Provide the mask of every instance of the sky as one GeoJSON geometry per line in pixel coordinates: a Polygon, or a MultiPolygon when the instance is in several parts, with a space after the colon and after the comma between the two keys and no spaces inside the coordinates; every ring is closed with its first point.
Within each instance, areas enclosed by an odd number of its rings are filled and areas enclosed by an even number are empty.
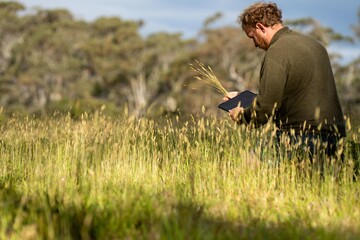
{"type": "MultiPolygon", "coordinates": [[[[65,8],[69,10],[75,18],[88,21],[92,21],[102,16],[115,16],[125,20],[143,20],[145,24],[141,29],[141,33],[145,35],[163,31],[171,33],[182,33],[184,38],[188,38],[195,37],[202,26],[205,19],[217,12],[221,12],[223,16],[219,22],[222,25],[229,25],[238,26],[236,22],[238,15],[248,6],[255,2],[250,0],[64,0],[60,1],[42,0],[18,0],[30,10],[37,6],[43,9],[65,8]]],[[[351,26],[358,24],[358,17],[357,13],[360,9],[360,4],[359,0],[276,0],[277,6],[283,10],[283,20],[289,20],[307,17],[311,17],[317,20],[323,25],[332,29],[342,34],[352,36],[351,26]]],[[[360,56],[360,42],[354,44],[343,44],[335,46],[330,46],[330,49],[341,52],[344,56],[344,62],[348,62],[360,56]]]]}

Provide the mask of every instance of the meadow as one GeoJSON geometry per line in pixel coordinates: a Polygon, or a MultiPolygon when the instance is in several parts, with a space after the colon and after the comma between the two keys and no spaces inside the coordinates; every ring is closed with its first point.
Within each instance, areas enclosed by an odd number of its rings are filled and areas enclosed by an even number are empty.
{"type": "Polygon", "coordinates": [[[0,239],[360,239],[360,184],[355,175],[360,153],[359,144],[360,128],[349,125],[344,163],[328,159],[322,175],[318,167],[312,165],[304,158],[284,159],[275,146],[274,131],[270,125],[259,129],[253,129],[237,125],[226,119],[208,118],[197,116],[183,122],[176,118],[164,118],[161,122],[148,119],[137,119],[125,116],[113,119],[99,113],[89,115],[85,114],[75,121],[69,116],[56,116],[40,119],[15,117],[2,121],[0,131],[0,239]]]}

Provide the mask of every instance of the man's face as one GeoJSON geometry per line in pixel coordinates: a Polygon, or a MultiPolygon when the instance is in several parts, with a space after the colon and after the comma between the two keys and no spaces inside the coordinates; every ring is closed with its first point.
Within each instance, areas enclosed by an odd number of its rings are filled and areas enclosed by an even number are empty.
{"type": "Polygon", "coordinates": [[[250,27],[245,30],[246,35],[253,40],[255,47],[260,47],[258,48],[265,50],[265,52],[268,48],[269,47],[265,40],[265,36],[266,36],[264,32],[259,28],[255,27],[255,28],[250,27]]]}

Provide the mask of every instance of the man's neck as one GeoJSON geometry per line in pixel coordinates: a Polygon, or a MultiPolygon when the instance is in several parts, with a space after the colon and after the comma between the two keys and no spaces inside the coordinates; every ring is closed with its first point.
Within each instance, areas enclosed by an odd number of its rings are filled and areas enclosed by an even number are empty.
{"type": "Polygon", "coordinates": [[[270,42],[272,38],[276,33],[277,32],[284,27],[282,24],[276,24],[268,28],[270,40],[270,42]]]}
{"type": "Polygon", "coordinates": [[[277,32],[284,27],[282,24],[276,24],[274,25],[266,28],[266,41],[269,46],[270,44],[270,43],[273,37],[276,33],[277,32]]]}

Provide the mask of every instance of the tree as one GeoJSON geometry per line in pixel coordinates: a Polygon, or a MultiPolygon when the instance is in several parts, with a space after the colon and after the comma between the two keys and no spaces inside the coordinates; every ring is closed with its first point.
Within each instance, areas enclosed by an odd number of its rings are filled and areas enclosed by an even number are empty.
{"type": "Polygon", "coordinates": [[[11,52],[14,46],[18,43],[22,41],[22,34],[21,20],[17,17],[17,13],[25,9],[25,8],[22,4],[15,2],[0,2],[0,73],[3,73],[9,64],[9,60],[11,56],[11,52]]]}
{"type": "MultiPolygon", "coordinates": [[[[45,10],[40,9],[23,15],[24,5],[14,2],[0,2],[0,105],[9,109],[21,110],[25,112],[41,112],[45,114],[51,110],[76,108],[90,111],[103,105],[112,106],[117,110],[126,107],[131,115],[140,117],[168,113],[199,113],[204,105],[209,109],[206,114],[218,114],[216,106],[223,98],[203,86],[200,86],[189,66],[195,59],[212,68],[215,74],[229,91],[249,89],[257,90],[259,70],[264,52],[255,48],[239,27],[215,25],[222,15],[218,12],[206,19],[196,38],[184,39],[180,33],[172,34],[161,31],[144,37],[138,32],[144,22],[126,20],[116,17],[101,17],[92,22],[87,22],[75,19],[71,13],[65,9],[45,10]]],[[[290,22],[294,27],[323,41],[327,46],[332,43],[349,39],[323,26],[313,19],[301,19],[290,22]]],[[[357,96],[358,90],[359,62],[354,62],[348,66],[342,66],[333,61],[335,72],[342,92],[349,96],[357,96]]],[[[359,35],[359,26],[355,26],[354,31],[359,35]]]]}
{"type": "MultiPolygon", "coordinates": [[[[358,58],[346,65],[340,67],[336,74],[340,86],[340,90],[342,97],[343,104],[345,107],[345,111],[347,115],[351,115],[353,119],[357,119],[360,115],[360,55],[358,58]]],[[[358,20],[357,25],[352,26],[352,30],[354,31],[355,36],[359,41],[360,37],[360,7],[358,10],[358,20]]]]}
{"type": "Polygon", "coordinates": [[[20,104],[32,109],[42,109],[54,100],[60,100],[66,95],[70,95],[69,90],[73,89],[73,80],[78,78],[79,74],[77,70],[81,68],[82,60],[76,57],[76,42],[83,36],[86,29],[82,23],[74,22],[71,14],[65,10],[39,10],[36,14],[23,16],[21,20],[23,24],[22,41],[16,45],[12,52],[11,63],[8,67],[4,78],[13,82],[16,88],[10,95],[8,99],[8,104],[15,103],[20,104]]]}
{"type": "Polygon", "coordinates": [[[352,26],[352,28],[354,32],[358,39],[360,39],[360,6],[358,9],[358,14],[357,12],[358,16],[358,20],[357,25],[352,26]]]}
{"type": "Polygon", "coordinates": [[[130,83],[132,95],[129,95],[128,100],[129,106],[134,110],[134,114],[137,116],[143,115],[148,110],[156,109],[150,107],[154,106],[160,107],[165,111],[173,112],[177,110],[178,103],[176,99],[173,95],[177,89],[176,85],[183,81],[181,72],[178,76],[171,75],[172,68],[174,63],[188,55],[189,51],[187,41],[183,41],[180,34],[160,33],[149,35],[145,40],[144,48],[135,55],[137,62],[135,63],[136,69],[135,74],[131,75],[130,83]]]}

